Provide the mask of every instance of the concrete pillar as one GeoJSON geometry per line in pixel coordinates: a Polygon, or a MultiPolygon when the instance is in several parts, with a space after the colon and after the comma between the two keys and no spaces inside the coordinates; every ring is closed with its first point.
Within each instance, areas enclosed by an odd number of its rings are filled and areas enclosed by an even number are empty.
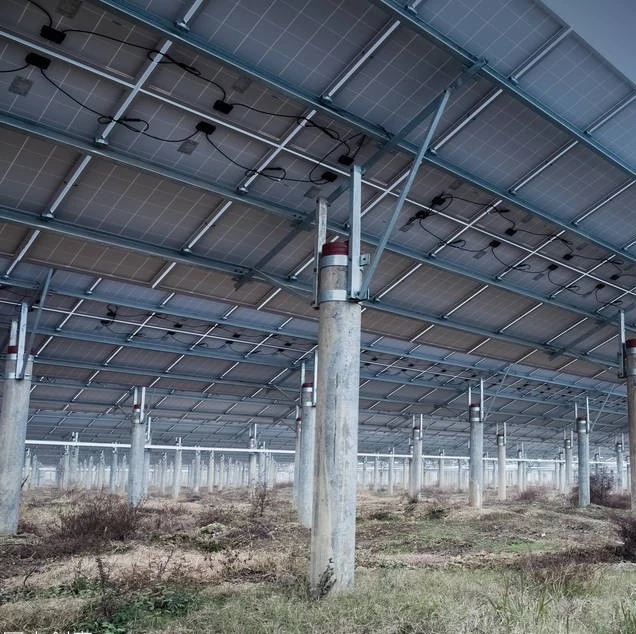
{"type": "Polygon", "coordinates": [[[438,469],[437,486],[440,490],[444,488],[444,451],[441,451],[439,455],[438,464],[438,469]]]}
{"type": "Polygon", "coordinates": [[[153,475],[153,468],[151,464],[151,457],[149,451],[144,451],[144,467],[143,474],[144,472],[143,485],[143,496],[144,498],[148,497],[149,491],[149,487],[151,483],[153,475]]]}
{"type": "Polygon", "coordinates": [[[256,431],[256,426],[251,423],[250,428],[248,446],[250,450],[248,461],[249,461],[248,481],[248,485],[251,495],[255,494],[258,482],[258,455],[255,449],[257,448],[256,431]]]}
{"type": "MultiPolygon", "coordinates": [[[[310,560],[310,588],[313,595],[329,592],[339,592],[352,588],[354,583],[356,502],[361,312],[358,302],[348,301],[348,242],[336,241],[324,244],[319,262],[318,302],[319,306],[319,328],[318,341],[319,357],[318,370],[314,380],[317,386],[314,500],[310,560]]],[[[353,277],[359,268],[359,262],[353,262],[350,273],[353,277]]],[[[359,193],[359,187],[352,187],[359,193]]]]}
{"type": "Polygon", "coordinates": [[[380,459],[377,453],[374,457],[373,468],[373,489],[374,493],[378,493],[380,489],[380,459]]]}
{"type": "Polygon", "coordinates": [[[181,438],[178,438],[177,443],[177,449],[175,450],[174,469],[173,475],[172,496],[175,501],[179,498],[181,485],[182,465],[182,459],[181,438]]]}
{"type": "Polygon", "coordinates": [[[629,478],[631,494],[631,512],[636,515],[636,339],[628,339],[625,344],[626,377],[627,395],[627,406],[629,429],[629,434],[630,478],[629,478]]]}
{"type": "Polygon", "coordinates": [[[33,478],[32,465],[33,467],[31,452],[30,448],[27,448],[24,454],[24,458],[21,479],[21,489],[26,490],[30,489],[33,484],[33,478]]]}
{"type": "Polygon", "coordinates": [[[295,443],[293,479],[293,491],[292,496],[293,504],[298,512],[299,506],[299,500],[300,474],[301,448],[302,420],[299,414],[296,419],[295,436],[295,443]]]}
{"type": "Polygon", "coordinates": [[[88,459],[88,463],[86,481],[86,488],[91,489],[95,486],[95,473],[94,456],[90,455],[88,459]]]}
{"type": "MultiPolygon", "coordinates": [[[[264,451],[262,451],[257,453],[257,483],[267,486],[266,481],[266,455],[264,451]]],[[[265,449],[265,444],[261,443],[259,447],[261,449],[265,449]]],[[[232,464],[232,460],[228,459],[228,464],[232,464]]],[[[230,471],[228,467],[228,474],[230,471]]],[[[231,479],[228,481],[231,482],[231,479]]]]}
{"type": "Polygon", "coordinates": [[[143,402],[144,387],[141,391],[135,388],[132,418],[132,424],[131,445],[129,455],[128,502],[133,506],[138,506],[142,501],[144,492],[145,470],[145,435],[146,431],[144,421],[143,402]]]}
{"type": "Polygon", "coordinates": [[[524,454],[522,449],[518,449],[517,454],[518,461],[517,463],[517,467],[518,489],[520,493],[525,491],[527,487],[527,469],[525,460],[523,460],[524,454]]]}
{"type": "Polygon", "coordinates": [[[166,493],[166,485],[168,465],[167,462],[167,453],[163,452],[158,466],[159,468],[159,475],[158,482],[159,494],[164,497],[166,493]]]}
{"type": "Polygon", "coordinates": [[[198,448],[195,452],[193,471],[193,493],[200,493],[201,473],[201,458],[200,451],[198,448]]]}
{"type": "Polygon", "coordinates": [[[122,492],[126,491],[128,480],[129,475],[128,460],[127,454],[124,454],[119,475],[119,485],[122,492]]]}
{"type": "Polygon", "coordinates": [[[24,353],[24,336],[26,332],[26,323],[23,319],[23,325],[19,330],[17,322],[12,322],[10,336],[5,365],[2,403],[0,413],[0,534],[13,535],[17,533],[19,517],[20,499],[25,453],[25,445],[33,360],[32,356],[24,353]]]}
{"type": "Polygon", "coordinates": [[[558,455],[559,465],[559,474],[558,485],[560,493],[564,493],[566,489],[565,476],[564,452],[560,451],[558,455]]]}
{"type": "MultiPolygon", "coordinates": [[[[71,473],[70,481],[72,486],[77,486],[80,481],[80,471],[79,450],[79,445],[75,445],[72,449],[71,460],[71,473]]],[[[75,440],[78,440],[77,436],[75,436],[75,440]]]]}
{"type": "Polygon", "coordinates": [[[367,475],[367,458],[365,455],[362,459],[362,468],[361,481],[361,485],[363,489],[366,487],[367,475]]]}
{"type": "Polygon", "coordinates": [[[209,493],[213,492],[215,481],[215,456],[213,451],[209,452],[208,467],[208,471],[207,475],[208,479],[207,484],[207,488],[209,493]]]}
{"type": "Polygon", "coordinates": [[[590,505],[590,476],[589,453],[589,444],[588,423],[585,418],[579,417],[576,421],[578,459],[578,475],[579,507],[583,508],[590,505]]]}
{"type": "Polygon", "coordinates": [[[462,467],[463,467],[461,458],[457,460],[457,492],[461,492],[463,486],[463,482],[462,467]]]}
{"type": "Polygon", "coordinates": [[[225,458],[222,454],[218,463],[218,467],[217,490],[222,491],[225,486],[225,458]]]}
{"type": "Polygon", "coordinates": [[[621,441],[617,441],[615,446],[616,462],[616,487],[618,492],[623,492],[625,488],[624,473],[624,461],[623,444],[621,441]]]}
{"type": "Polygon", "coordinates": [[[113,448],[112,453],[111,461],[110,474],[109,480],[110,490],[112,493],[116,492],[118,483],[118,452],[117,448],[113,448]]]}
{"type": "Polygon", "coordinates": [[[105,482],[105,473],[106,469],[105,464],[105,458],[104,453],[102,450],[99,455],[97,478],[97,487],[100,491],[103,490],[105,482]]]}
{"type": "Polygon", "coordinates": [[[471,403],[469,407],[470,439],[469,485],[469,506],[478,509],[482,509],[483,479],[483,422],[481,419],[481,407],[479,403],[471,403]]]}
{"type": "Polygon", "coordinates": [[[313,383],[303,383],[301,390],[301,430],[299,464],[298,513],[300,524],[311,529],[313,516],[313,503],[315,468],[316,434],[316,409],[313,404],[313,383]]]}
{"type": "Polygon", "coordinates": [[[498,454],[497,468],[498,478],[498,497],[499,501],[505,501],[507,497],[506,466],[506,439],[504,433],[497,433],[496,439],[498,454]]]}
{"type": "Polygon", "coordinates": [[[573,484],[573,455],[572,442],[570,438],[566,438],[564,441],[564,449],[565,471],[565,480],[564,478],[566,492],[572,488],[573,484]]]}
{"type": "Polygon", "coordinates": [[[388,495],[393,496],[394,494],[394,482],[395,478],[394,469],[395,468],[394,461],[394,451],[392,448],[389,453],[388,464],[388,495]]]}
{"type": "MultiPolygon", "coordinates": [[[[408,491],[410,486],[409,477],[410,474],[409,471],[410,458],[403,458],[402,463],[402,488],[406,491],[408,491]]],[[[411,452],[411,448],[409,448],[409,452],[411,452]]]]}
{"type": "Polygon", "coordinates": [[[62,470],[61,487],[63,490],[67,490],[70,488],[71,466],[71,455],[69,446],[65,446],[64,451],[62,462],[62,470]]]}
{"type": "Polygon", "coordinates": [[[409,497],[413,500],[419,499],[422,486],[422,441],[421,428],[414,423],[412,433],[412,454],[410,466],[409,481],[409,497]]]}

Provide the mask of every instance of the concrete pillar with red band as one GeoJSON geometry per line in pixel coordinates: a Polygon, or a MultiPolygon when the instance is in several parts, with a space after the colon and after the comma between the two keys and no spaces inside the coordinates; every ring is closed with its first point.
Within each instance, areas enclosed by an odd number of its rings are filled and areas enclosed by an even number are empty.
{"type": "Polygon", "coordinates": [[[135,507],[140,504],[144,496],[145,462],[145,434],[144,415],[142,402],[136,400],[137,390],[135,388],[135,401],[133,405],[131,444],[129,458],[128,491],[127,495],[129,503],[135,507]]]}
{"type": "Polygon", "coordinates": [[[359,304],[348,297],[348,242],[336,241],[323,244],[319,263],[318,296],[319,318],[318,346],[320,363],[314,381],[317,387],[316,410],[316,433],[314,494],[310,565],[310,588],[314,596],[343,591],[354,587],[356,495],[358,428],[361,312],[359,304]]]}
{"type": "Polygon", "coordinates": [[[628,339],[625,344],[626,379],[627,389],[627,406],[628,412],[629,434],[630,478],[631,496],[631,507],[632,513],[636,513],[636,339],[628,339]]]}
{"type": "Polygon", "coordinates": [[[479,509],[482,509],[483,473],[483,422],[481,416],[481,403],[470,403],[469,408],[470,442],[469,467],[469,506],[479,509]]]}
{"type": "MultiPolygon", "coordinates": [[[[250,451],[248,461],[249,461],[248,476],[248,487],[251,494],[255,495],[258,483],[258,456],[256,451],[250,451]]],[[[256,426],[252,423],[250,426],[249,449],[254,450],[257,448],[256,431],[256,426]]]]}
{"type": "Polygon", "coordinates": [[[589,453],[589,444],[588,421],[581,416],[576,419],[577,444],[578,462],[578,504],[582,509],[590,505],[590,476],[589,453]]]}
{"type": "Polygon", "coordinates": [[[498,454],[497,470],[498,476],[498,499],[501,501],[505,501],[507,497],[506,466],[506,438],[504,433],[497,433],[496,439],[498,454]]]}
{"type": "Polygon", "coordinates": [[[10,342],[6,352],[2,400],[0,412],[0,534],[13,535],[17,533],[19,517],[22,478],[25,456],[25,445],[33,362],[33,356],[27,356],[22,371],[18,367],[18,324],[14,321],[11,327],[10,342]]]}
{"type": "Polygon", "coordinates": [[[180,493],[182,470],[182,459],[181,438],[177,438],[177,447],[175,453],[173,477],[172,494],[173,499],[176,500],[179,498],[180,493]]]}
{"type": "MultiPolygon", "coordinates": [[[[293,487],[293,494],[292,496],[294,508],[298,511],[299,507],[299,497],[300,475],[300,457],[301,445],[302,423],[301,415],[297,415],[295,426],[295,441],[294,464],[293,487]]],[[[299,411],[297,407],[297,412],[299,411]]]]}
{"type": "Polygon", "coordinates": [[[313,383],[306,382],[301,385],[301,428],[299,462],[299,474],[298,511],[300,524],[311,529],[313,518],[313,504],[316,432],[315,426],[316,416],[316,409],[313,404],[313,383]]]}
{"type": "Polygon", "coordinates": [[[422,487],[422,439],[421,428],[414,424],[412,432],[412,452],[410,466],[409,489],[409,497],[413,500],[419,499],[422,487]]]}

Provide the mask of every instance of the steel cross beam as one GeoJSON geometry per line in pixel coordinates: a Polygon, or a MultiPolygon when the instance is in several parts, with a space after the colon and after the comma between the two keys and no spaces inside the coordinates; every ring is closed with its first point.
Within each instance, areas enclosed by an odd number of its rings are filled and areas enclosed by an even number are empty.
{"type": "MultiPolygon", "coordinates": [[[[568,133],[580,143],[593,151],[609,163],[627,174],[632,178],[636,178],[636,169],[616,154],[574,125],[523,90],[520,86],[511,79],[506,77],[486,63],[480,69],[479,73],[515,97],[520,102],[534,111],[550,122],[568,133]]],[[[405,24],[460,60],[467,63],[474,63],[479,60],[472,54],[429,24],[407,8],[404,3],[399,3],[395,0],[372,0],[373,3],[384,9],[387,13],[405,24]]]]}
{"type": "MultiPolygon", "coordinates": [[[[532,347],[550,353],[554,352],[556,348],[550,345],[524,340],[449,319],[422,312],[410,311],[400,308],[393,308],[387,303],[363,302],[364,306],[388,312],[393,312],[419,321],[423,320],[437,325],[468,332],[495,339],[502,339],[526,347],[532,347]]],[[[178,309],[172,309],[134,300],[128,297],[117,298],[92,292],[89,298],[106,303],[115,303],[129,307],[150,311],[158,311],[178,317],[209,320],[209,316],[178,309]]],[[[407,352],[373,344],[372,348],[377,351],[424,361],[450,363],[442,359],[417,353],[417,348],[407,352]]],[[[562,355],[577,359],[583,358],[606,368],[616,364],[612,361],[569,349],[561,352],[562,355]]],[[[267,333],[273,332],[271,327],[264,328],[255,323],[237,320],[229,315],[223,322],[239,327],[267,333]]],[[[54,285],[49,292],[85,299],[87,294],[75,290],[59,288],[54,285]]],[[[314,342],[314,338],[303,331],[294,331],[287,328],[286,335],[314,342]]],[[[8,278],[3,283],[24,288],[38,288],[38,285],[8,278]]],[[[307,285],[302,287],[308,294],[311,288],[307,285]]],[[[56,330],[51,336],[59,336],[60,332],[56,330]]],[[[466,367],[480,369],[469,363],[466,367]]],[[[274,332],[281,333],[277,327],[274,332]]]]}
{"type": "MultiPolygon", "coordinates": [[[[506,392],[500,385],[496,391],[485,389],[484,395],[509,401],[502,406],[502,411],[512,403],[523,402],[530,406],[539,405],[563,410],[561,417],[566,417],[571,407],[570,396],[558,402],[506,392]]],[[[236,395],[212,394],[202,399],[200,393],[187,390],[147,387],[149,397],[154,396],[161,397],[159,403],[169,397],[196,399],[199,403],[214,401],[237,403],[236,395]]],[[[462,405],[453,406],[453,402],[465,393],[465,385],[451,384],[439,384],[432,381],[418,380],[415,386],[435,391],[452,392],[456,395],[444,405],[460,412],[464,410],[462,405]]],[[[298,397],[296,388],[279,388],[284,399],[280,399],[252,396],[239,398],[239,401],[252,403],[264,406],[279,406],[295,402],[298,397]]],[[[54,383],[55,387],[112,392],[118,387],[106,384],[86,383],[79,381],[63,381],[54,383]]],[[[411,407],[421,404],[406,398],[390,398],[395,389],[388,394],[362,394],[361,400],[372,400],[381,403],[404,404],[411,407]]],[[[414,384],[410,382],[406,384],[400,382],[397,378],[389,376],[379,377],[363,370],[362,378],[401,387],[414,384]]],[[[624,409],[607,408],[608,397],[617,395],[609,392],[599,408],[592,402],[591,411],[622,416],[626,413],[624,409]]],[[[79,368],[92,369],[92,363],[49,358],[45,364],[63,365],[79,368]]],[[[124,366],[108,366],[104,371],[118,373],[127,373],[152,374],[152,371],[124,366]]],[[[260,387],[258,381],[219,381],[219,382],[248,387],[260,387]]],[[[201,376],[179,374],[174,377],[183,380],[201,381],[201,376]]],[[[522,411],[513,414],[526,418],[536,418],[537,414],[527,414],[522,411]]],[[[33,396],[36,402],[62,402],[57,399],[48,400],[33,396]]],[[[50,386],[49,381],[35,380],[36,385],[50,386]]],[[[91,403],[82,402],[82,404],[107,405],[93,400],[91,403]]],[[[374,409],[375,414],[395,414],[374,409]]],[[[158,403],[148,405],[157,413],[158,403]]],[[[368,408],[362,408],[361,412],[372,411],[368,408]]],[[[542,413],[540,417],[545,418],[549,413],[542,413]]],[[[174,375],[170,374],[161,378],[169,378],[174,375]]]]}
{"type": "Polygon", "coordinates": [[[380,239],[373,256],[368,266],[360,287],[358,296],[362,298],[366,297],[373,276],[376,270],[383,252],[394,229],[406,199],[422,161],[424,155],[428,149],[433,135],[436,130],[442,115],[452,92],[452,88],[447,88],[438,100],[434,115],[428,126],[423,141],[413,162],[408,176],[402,188],[399,198],[383,235],[380,239]]]}
{"type": "MultiPolygon", "coordinates": [[[[182,31],[169,22],[142,9],[130,6],[118,0],[91,0],[94,4],[124,16],[128,19],[158,32],[193,49],[198,53],[214,59],[232,67],[265,83],[289,97],[323,112],[337,120],[347,123],[382,141],[386,141],[391,138],[384,130],[355,115],[334,107],[324,101],[289,84],[273,74],[258,68],[230,53],[226,52],[193,34],[182,31]]],[[[446,172],[462,179],[528,212],[538,216],[590,242],[622,257],[636,263],[636,255],[629,252],[566,222],[531,203],[498,188],[494,185],[429,153],[424,157],[424,161],[446,172]]],[[[417,25],[419,20],[407,10],[398,7],[396,3],[389,0],[373,0],[397,11],[396,16],[401,21],[417,25]]],[[[403,141],[397,147],[413,154],[417,154],[417,147],[410,143],[403,141]]],[[[464,52],[468,63],[478,65],[481,61],[464,52]]],[[[578,129],[581,144],[592,140],[578,129]]],[[[487,76],[495,72],[486,65],[479,70],[487,76]]],[[[635,177],[636,173],[630,168],[630,176],[635,177]]],[[[511,89],[520,90],[509,82],[511,89]]],[[[578,130],[568,124],[573,130],[578,130]]]]}
{"type": "MultiPolygon", "coordinates": [[[[34,42],[29,41],[5,31],[0,30],[0,35],[24,45],[28,45],[37,50],[43,53],[84,69],[107,79],[133,91],[135,90],[135,85],[126,82],[114,76],[102,72],[95,68],[86,65],[72,58],[61,55],[54,50],[45,48],[34,42]]],[[[210,217],[195,234],[194,237],[188,240],[182,249],[183,253],[190,253],[194,244],[199,241],[214,223],[229,207],[233,202],[229,200],[223,204],[219,210],[214,213],[210,217]]],[[[283,143],[277,145],[267,139],[262,137],[258,137],[246,130],[230,125],[225,121],[212,118],[216,123],[234,130],[239,133],[255,138],[262,141],[267,144],[268,142],[275,146],[277,152],[283,149],[302,158],[309,160],[308,157],[296,151],[286,147],[287,137],[283,143]]],[[[478,231],[506,242],[528,252],[517,263],[522,262],[531,255],[535,254],[550,261],[555,261],[540,253],[541,246],[530,249],[526,249],[522,246],[510,241],[506,240],[501,236],[497,236],[478,227],[473,227],[478,231]]],[[[168,103],[175,107],[192,113],[202,117],[208,117],[208,113],[204,113],[188,108],[161,95],[141,88],[140,91],[144,94],[168,103]]],[[[363,215],[365,214],[383,198],[387,195],[391,195],[398,196],[392,191],[406,178],[407,174],[397,179],[386,189],[380,188],[382,192],[381,196],[372,203],[364,210],[363,215]]],[[[39,230],[34,230],[26,242],[24,247],[6,272],[7,276],[13,269],[24,256],[32,244],[39,235],[39,230]]],[[[89,160],[91,159],[92,155],[86,154],[74,169],[72,175],[67,178],[67,185],[64,189],[65,193],[70,189],[71,185],[79,175],[89,160]]],[[[622,187],[602,202],[597,204],[577,218],[572,224],[576,225],[593,211],[599,208],[604,204],[626,190],[629,186],[629,184],[622,187]]],[[[601,280],[590,275],[590,271],[583,272],[579,271],[574,267],[558,262],[560,266],[575,271],[581,275],[599,281],[603,281],[608,287],[611,286],[624,294],[633,292],[624,289],[605,280],[601,280]]],[[[473,226],[474,222],[464,223],[459,220],[436,209],[437,214],[464,226],[446,241],[451,241],[462,234],[465,229],[473,226]]],[[[375,50],[385,39],[386,32],[393,31],[389,28],[381,33],[377,39],[372,40],[369,50],[375,50]]],[[[632,100],[626,100],[623,104],[602,116],[602,123],[606,121],[628,104],[632,100]]],[[[155,285],[173,269],[176,263],[171,261],[159,275],[154,283],[155,285]]],[[[492,102],[493,96],[484,106],[483,104],[474,110],[467,120],[472,120],[473,113],[482,111],[485,106],[492,102]]],[[[515,76],[520,76],[529,63],[525,63],[518,71],[515,71],[515,76]]],[[[51,208],[41,213],[43,218],[51,218],[51,208]]],[[[430,255],[435,256],[440,250],[444,248],[443,245],[433,251],[430,255]]],[[[464,124],[464,120],[453,129],[453,134],[456,129],[460,129],[464,124]]],[[[317,110],[313,109],[305,118],[309,118],[315,114],[317,110]]],[[[592,128],[596,128],[601,124],[597,123],[586,130],[586,132],[590,132],[592,128]]],[[[465,75],[461,75],[452,85],[458,84],[465,75]]],[[[365,50],[365,54],[357,61],[361,62],[370,51],[365,50]]],[[[372,187],[378,187],[374,182],[367,182],[366,184],[372,187]]],[[[528,182],[531,178],[527,176],[522,179],[522,183],[528,182]]],[[[375,156],[379,156],[385,151],[383,147],[375,156]]],[[[433,149],[436,149],[441,146],[442,142],[438,142],[433,149]]],[[[56,208],[61,200],[60,195],[56,200],[56,208]]],[[[495,279],[501,279],[505,274],[500,273],[495,279]]],[[[623,245],[622,249],[628,249],[631,245],[623,245]]],[[[390,141],[394,141],[399,135],[395,135],[390,141]]],[[[331,96],[335,89],[330,89],[329,93],[331,96]]],[[[511,190],[514,192],[520,186],[516,186],[511,190]]],[[[560,235],[566,230],[562,229],[557,235],[560,235]]],[[[417,204],[416,201],[409,200],[410,203],[417,204]]],[[[537,169],[530,173],[536,175],[537,169]]],[[[494,205],[502,203],[499,199],[494,205]]],[[[543,48],[541,53],[545,52],[546,48],[543,48]]],[[[500,88],[496,94],[501,94],[500,88]]],[[[280,292],[280,288],[274,292],[276,293],[280,292]]],[[[446,138],[452,133],[449,133],[444,137],[446,138]]],[[[552,43],[559,40],[557,37],[552,43]]],[[[433,103],[440,99],[438,97],[433,103]]],[[[576,143],[570,145],[572,148],[576,143]]],[[[344,188],[348,187],[347,183],[344,188]]],[[[534,56],[531,61],[535,59],[534,56]]],[[[308,223],[301,223],[305,225],[308,223]]],[[[513,269],[506,269],[509,271],[513,269]]]]}
{"type": "MultiPolygon", "coordinates": [[[[0,113],[0,123],[80,150],[88,154],[93,154],[120,164],[133,167],[174,181],[218,194],[231,200],[243,202],[300,223],[311,223],[307,216],[291,208],[248,195],[241,195],[229,188],[213,184],[141,159],[137,159],[111,149],[106,152],[84,141],[33,122],[25,122],[23,119],[0,113]]],[[[587,316],[597,320],[601,319],[611,324],[615,321],[610,318],[599,318],[599,314],[593,314],[566,303],[556,301],[552,298],[539,295],[510,284],[478,274],[472,271],[411,250],[391,245],[392,251],[419,261],[424,261],[437,267],[479,280],[486,284],[498,286],[507,290],[587,316]]],[[[177,252],[164,249],[161,253],[144,253],[170,260],[203,266],[202,261],[187,251],[177,252]]],[[[294,290],[294,286],[288,279],[284,280],[261,275],[254,271],[251,275],[262,281],[274,282],[283,289],[294,290]]],[[[49,223],[29,224],[37,230],[33,235],[46,227],[50,230],[57,226],[53,220],[49,223]]],[[[234,267],[234,277],[250,276],[250,270],[246,267],[234,267]]],[[[493,189],[491,193],[516,203],[511,196],[493,189]]],[[[363,240],[371,244],[377,244],[377,238],[367,235],[362,235],[363,240]]],[[[344,232],[342,227],[331,225],[329,229],[339,233],[344,232]]],[[[622,257],[636,261],[636,256],[626,252],[622,257]]],[[[440,159],[432,156],[429,160],[439,164],[440,159]]],[[[133,240],[125,248],[132,248],[133,240]]],[[[482,185],[486,190],[489,185],[482,185]]],[[[17,217],[24,219],[22,214],[17,217]]],[[[81,231],[78,227],[74,231],[81,231]]]]}

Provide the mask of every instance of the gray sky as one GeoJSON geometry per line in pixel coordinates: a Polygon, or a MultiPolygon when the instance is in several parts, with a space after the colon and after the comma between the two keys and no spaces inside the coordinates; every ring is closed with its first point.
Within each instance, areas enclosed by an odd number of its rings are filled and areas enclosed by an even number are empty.
{"type": "Polygon", "coordinates": [[[636,83],[636,0],[542,0],[543,4],[557,14],[584,39],[634,83],[636,83]]]}

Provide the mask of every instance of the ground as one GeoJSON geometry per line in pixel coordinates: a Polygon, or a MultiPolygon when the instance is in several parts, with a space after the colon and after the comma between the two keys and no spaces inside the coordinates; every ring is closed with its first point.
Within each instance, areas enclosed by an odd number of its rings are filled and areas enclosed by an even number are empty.
{"type": "Polygon", "coordinates": [[[188,497],[178,502],[153,498],[134,511],[120,498],[103,494],[42,490],[25,492],[19,535],[0,541],[0,631],[55,632],[194,634],[211,632],[245,634],[457,634],[462,633],[593,634],[636,634],[636,524],[625,511],[596,506],[577,510],[567,498],[538,489],[501,504],[491,491],[482,510],[468,509],[466,495],[425,491],[420,501],[364,491],[359,494],[356,546],[356,587],[351,593],[315,599],[307,593],[309,532],[297,523],[289,487],[249,495],[233,490],[188,497]]]}

